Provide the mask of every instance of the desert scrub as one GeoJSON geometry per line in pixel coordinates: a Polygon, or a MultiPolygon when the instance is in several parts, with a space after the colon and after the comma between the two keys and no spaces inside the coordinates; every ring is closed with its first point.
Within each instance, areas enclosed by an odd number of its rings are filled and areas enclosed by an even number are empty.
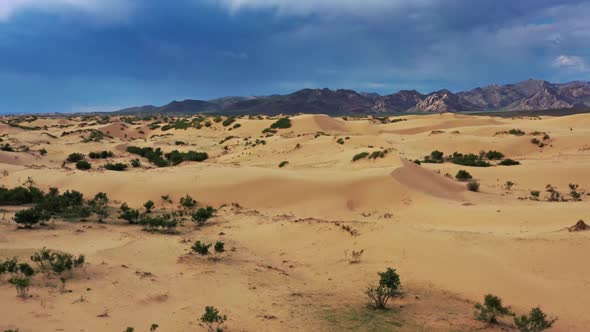
{"type": "Polygon", "coordinates": [[[279,164],[279,168],[283,168],[285,166],[289,164],[289,162],[287,161],[283,161],[279,164]]]}
{"type": "Polygon", "coordinates": [[[443,163],[444,161],[444,153],[438,150],[435,150],[431,152],[430,155],[424,157],[424,160],[421,162],[428,163],[443,163]]]}
{"type": "Polygon", "coordinates": [[[75,163],[79,161],[81,161],[85,159],[85,155],[81,153],[71,153],[66,159],[67,162],[70,163],[75,163]]]}
{"type": "Polygon", "coordinates": [[[378,284],[374,286],[369,286],[365,291],[365,293],[369,298],[374,309],[385,309],[387,304],[390,299],[398,295],[400,286],[401,285],[400,278],[395,269],[387,268],[387,270],[383,272],[378,273],[379,279],[378,284]]]}
{"type": "Polygon", "coordinates": [[[484,298],[484,304],[478,303],[475,306],[476,311],[475,316],[477,320],[491,324],[498,324],[498,319],[506,315],[510,315],[512,314],[509,307],[502,306],[502,300],[498,297],[491,294],[487,294],[484,298]]]}
{"type": "Polygon", "coordinates": [[[104,159],[111,158],[115,155],[110,151],[101,151],[99,152],[90,152],[88,155],[89,158],[94,159],[104,159]]]}
{"type": "Polygon", "coordinates": [[[467,189],[470,191],[474,192],[478,192],[479,190],[480,185],[479,182],[475,181],[472,181],[467,183],[467,189]]]}
{"type": "Polygon", "coordinates": [[[281,118],[279,119],[270,126],[271,129],[286,129],[291,127],[292,126],[291,121],[290,119],[285,117],[286,118],[281,118]]]}
{"type": "Polygon", "coordinates": [[[472,175],[468,172],[465,170],[461,170],[463,169],[459,170],[455,176],[456,179],[460,181],[464,181],[472,179],[472,175]]]}
{"type": "Polygon", "coordinates": [[[520,165],[520,162],[518,161],[513,160],[513,159],[508,158],[503,160],[497,165],[505,166],[509,166],[520,165]]]}
{"type": "Polygon", "coordinates": [[[105,169],[113,171],[123,171],[127,169],[128,167],[128,165],[127,164],[119,163],[106,163],[104,167],[105,169]]]}
{"type": "Polygon", "coordinates": [[[352,161],[354,162],[358,160],[363,159],[369,156],[369,152],[362,152],[353,156],[352,161]]]}
{"type": "Polygon", "coordinates": [[[91,169],[92,165],[87,161],[85,160],[81,160],[77,162],[76,163],[76,168],[80,170],[87,170],[91,169]]]}

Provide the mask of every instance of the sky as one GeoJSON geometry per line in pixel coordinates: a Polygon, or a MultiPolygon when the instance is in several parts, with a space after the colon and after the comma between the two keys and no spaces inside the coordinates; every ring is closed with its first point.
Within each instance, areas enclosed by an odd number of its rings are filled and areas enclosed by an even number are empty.
{"type": "Polygon", "coordinates": [[[304,88],[343,88],[388,94],[404,89],[414,89],[426,93],[445,88],[455,92],[492,84],[512,83],[532,78],[556,82],[590,79],[590,0],[198,0],[0,0],[0,113],[74,112],[105,111],[147,104],[160,105],[176,100],[289,93],[304,88]]]}

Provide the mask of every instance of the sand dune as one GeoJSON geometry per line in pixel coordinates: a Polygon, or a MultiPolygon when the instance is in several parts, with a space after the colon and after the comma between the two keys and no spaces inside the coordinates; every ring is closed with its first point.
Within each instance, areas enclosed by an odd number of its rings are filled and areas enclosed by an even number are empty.
{"type": "MultiPolygon", "coordinates": [[[[18,328],[22,331],[122,331],[128,326],[147,331],[151,323],[158,323],[163,331],[206,331],[197,321],[206,305],[213,305],[228,315],[227,331],[369,330],[386,331],[440,330],[471,331],[487,327],[473,318],[473,305],[489,292],[500,296],[520,314],[539,304],[547,313],[560,317],[554,331],[585,331],[590,321],[583,309],[590,304],[590,268],[584,263],[590,247],[590,232],[569,232],[565,229],[581,219],[590,222],[588,208],[590,180],[590,115],[531,118],[501,118],[447,114],[402,117],[406,120],[386,124],[367,118],[333,118],[323,115],[302,115],[291,117],[291,128],[278,129],[276,134],[263,133],[276,119],[235,118],[236,129],[209,118],[210,127],[162,130],[148,128],[152,120],[131,125],[114,118],[107,124],[89,126],[111,135],[90,143],[78,134],[62,136],[63,132],[77,129],[82,119],[40,118],[29,125],[47,126],[47,130],[25,130],[0,124],[3,142],[17,148],[15,152],[0,151],[0,186],[11,187],[30,181],[42,189],[80,190],[87,198],[104,191],[111,200],[111,214],[102,225],[92,216],[85,222],[59,220],[34,230],[17,230],[11,218],[20,207],[0,207],[0,258],[16,256],[27,259],[33,251],[44,246],[87,256],[88,265],[68,282],[69,293],[58,292],[55,281],[35,276],[29,300],[18,299],[5,277],[0,284],[1,329],[18,328]],[[188,193],[203,205],[219,207],[218,215],[200,229],[188,218],[175,235],[148,233],[117,218],[119,205],[124,202],[138,209],[148,200],[155,201],[155,214],[177,211],[179,199],[188,193]],[[393,301],[394,310],[382,312],[367,309],[363,290],[387,266],[398,269],[406,296],[393,301]],[[449,162],[417,165],[411,160],[422,159],[433,150],[468,153],[496,150],[522,164],[515,166],[468,167],[449,162]],[[128,146],[207,152],[209,158],[203,162],[184,161],[175,166],[160,168],[126,150],[128,146]],[[196,239],[211,243],[223,239],[227,250],[218,261],[187,254],[196,239]],[[91,170],[80,170],[65,160],[71,152],[87,153],[106,150],[114,152],[113,158],[90,160],[91,170]],[[480,185],[479,192],[472,192],[453,177],[460,169],[467,170],[480,185]],[[104,170],[105,163],[128,163],[138,157],[142,166],[120,172],[104,170]],[[567,201],[547,202],[546,184],[553,184],[567,201]],[[364,249],[360,264],[349,264],[343,252],[364,249]],[[578,184],[582,201],[572,201],[568,184],[578,184]],[[355,155],[364,152],[378,155],[351,161],[355,155]],[[525,135],[497,134],[519,128],[525,135]],[[538,200],[530,199],[532,190],[540,191],[538,200]],[[544,145],[531,142],[537,136],[544,145]]],[[[497,330],[516,330],[509,318],[497,330]]]]}

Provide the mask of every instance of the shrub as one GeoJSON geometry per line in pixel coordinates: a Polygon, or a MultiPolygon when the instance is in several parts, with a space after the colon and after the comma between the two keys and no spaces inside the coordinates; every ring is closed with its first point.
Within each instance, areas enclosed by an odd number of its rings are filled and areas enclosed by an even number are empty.
{"type": "Polygon", "coordinates": [[[89,201],[89,204],[95,214],[97,214],[99,223],[103,222],[104,219],[107,218],[109,214],[108,209],[108,204],[109,200],[106,193],[100,192],[98,193],[97,193],[93,199],[89,201]]]}
{"type": "Polygon", "coordinates": [[[502,306],[502,300],[498,297],[491,294],[487,294],[484,298],[484,304],[477,303],[475,306],[476,312],[476,319],[488,323],[493,324],[497,324],[500,317],[511,314],[510,308],[502,306]]]}
{"type": "Polygon", "coordinates": [[[451,162],[456,164],[465,166],[482,167],[487,167],[491,166],[491,164],[483,160],[482,161],[482,157],[474,154],[464,154],[456,152],[449,158],[451,162]]]}
{"type": "Polygon", "coordinates": [[[345,251],[345,255],[348,260],[350,264],[355,264],[359,263],[364,252],[364,249],[357,251],[353,250],[350,252],[350,256],[348,253],[348,250],[345,251]]]}
{"type": "Polygon", "coordinates": [[[197,223],[198,225],[202,225],[209,219],[214,216],[214,215],[216,211],[217,210],[210,206],[205,207],[207,208],[199,208],[192,216],[193,221],[197,223]]]}
{"type": "Polygon", "coordinates": [[[128,165],[121,163],[107,163],[104,167],[105,169],[113,171],[123,171],[127,169],[128,165]]]}
{"type": "Polygon", "coordinates": [[[32,226],[40,222],[41,218],[41,212],[39,208],[35,207],[27,209],[16,212],[13,219],[17,224],[24,225],[25,228],[32,228],[32,226]]]}
{"type": "Polygon", "coordinates": [[[28,291],[30,284],[30,278],[28,277],[12,277],[7,281],[15,287],[17,291],[17,295],[23,299],[28,297],[28,291]]]}
{"type": "Polygon", "coordinates": [[[339,144],[341,144],[341,145],[345,143],[344,139],[342,138],[338,138],[336,142],[339,144]]]}
{"type": "Polygon", "coordinates": [[[507,181],[504,185],[504,188],[509,191],[515,184],[515,183],[511,181],[507,181]]]}
{"type": "Polygon", "coordinates": [[[119,218],[128,221],[129,224],[139,224],[140,214],[139,210],[129,208],[127,204],[123,203],[120,208],[119,214],[119,218]]]}
{"type": "Polygon", "coordinates": [[[489,160],[501,160],[503,157],[504,159],[504,154],[495,150],[489,150],[489,151],[485,153],[485,158],[489,160]]]}
{"type": "Polygon", "coordinates": [[[92,167],[90,163],[88,161],[84,160],[79,160],[81,161],[76,162],[76,168],[80,170],[87,170],[91,168],[92,167]]]}
{"type": "Polygon", "coordinates": [[[141,166],[141,163],[139,159],[132,159],[130,163],[133,168],[137,168],[141,166]]]}
{"type": "Polygon", "coordinates": [[[9,144],[7,143],[3,145],[0,148],[1,151],[12,152],[14,152],[14,148],[9,144]]]}
{"type": "Polygon", "coordinates": [[[291,127],[292,126],[291,121],[290,119],[285,117],[286,118],[283,118],[279,119],[270,126],[271,129],[286,129],[291,127]]]}
{"type": "Polygon", "coordinates": [[[148,201],[143,204],[145,205],[143,205],[146,210],[146,213],[151,213],[152,210],[155,205],[155,204],[152,200],[148,200],[148,201]]]}
{"type": "Polygon", "coordinates": [[[39,189],[35,187],[31,186],[25,187],[21,186],[9,189],[0,186],[0,205],[18,205],[36,203],[41,202],[44,198],[44,193],[39,189]]]}
{"type": "Polygon", "coordinates": [[[45,155],[47,154],[47,150],[44,148],[43,148],[39,150],[40,155],[45,155]]]}
{"type": "Polygon", "coordinates": [[[211,244],[207,244],[203,243],[200,241],[196,241],[191,248],[192,251],[199,254],[200,255],[204,256],[209,254],[209,249],[211,246],[211,244]]]}
{"type": "Polygon", "coordinates": [[[179,222],[175,219],[171,219],[169,215],[166,215],[162,217],[152,217],[144,216],[140,219],[139,224],[143,225],[145,230],[151,232],[155,232],[157,231],[165,233],[173,233],[179,222]]]}
{"type": "Polygon", "coordinates": [[[444,161],[444,153],[440,151],[436,150],[435,150],[431,152],[430,155],[424,157],[424,161],[422,162],[429,163],[443,163],[444,161]]]}
{"type": "Polygon", "coordinates": [[[288,164],[290,163],[287,161],[283,161],[279,164],[279,168],[281,168],[287,165],[288,164]]]}
{"type": "Polygon", "coordinates": [[[360,159],[367,158],[365,157],[369,156],[369,154],[368,152],[363,152],[359,153],[354,156],[353,155],[352,161],[354,162],[360,159]]]}
{"type": "Polygon", "coordinates": [[[538,199],[540,195],[540,191],[536,190],[532,190],[530,191],[531,199],[533,199],[538,200],[538,199]]]}
{"type": "Polygon", "coordinates": [[[223,323],[227,320],[227,315],[220,315],[218,310],[212,306],[206,306],[205,312],[200,319],[203,323],[207,325],[209,331],[211,332],[215,331],[216,332],[224,332],[222,327],[223,323]]]}
{"type": "Polygon", "coordinates": [[[455,176],[456,179],[460,181],[463,181],[472,179],[472,175],[468,172],[465,170],[461,170],[463,169],[459,170],[455,176]]]}
{"type": "Polygon", "coordinates": [[[509,134],[519,136],[525,135],[525,132],[519,129],[512,129],[508,131],[509,134]]]}
{"type": "Polygon", "coordinates": [[[556,187],[549,184],[546,185],[546,190],[544,190],[548,193],[547,200],[550,201],[555,202],[560,200],[561,198],[561,193],[557,191],[557,189],[556,187]]]}
{"type": "Polygon", "coordinates": [[[532,144],[539,145],[541,143],[539,139],[535,138],[532,138],[531,141],[532,144]]]}
{"type": "Polygon", "coordinates": [[[377,286],[370,286],[366,289],[365,294],[369,297],[372,302],[373,307],[376,309],[382,309],[386,308],[387,303],[391,297],[395,297],[398,293],[400,285],[400,280],[399,276],[393,268],[389,268],[384,272],[377,273],[380,277],[379,282],[377,286]]]}
{"type": "Polygon", "coordinates": [[[531,310],[528,316],[524,315],[514,317],[514,322],[518,329],[522,332],[539,332],[551,328],[557,319],[553,318],[548,319],[546,314],[538,307],[531,309],[531,310]]]}
{"type": "Polygon", "coordinates": [[[47,275],[53,273],[61,277],[63,283],[65,283],[65,274],[71,272],[73,269],[82,267],[85,262],[85,257],[83,254],[76,257],[68,253],[62,253],[53,251],[49,249],[43,248],[33,254],[30,259],[39,266],[39,270],[47,275]]]}
{"type": "Polygon", "coordinates": [[[197,205],[197,201],[193,199],[190,195],[187,194],[185,197],[181,197],[180,200],[180,206],[186,209],[192,209],[197,205]]]}
{"type": "Polygon", "coordinates": [[[474,192],[478,192],[479,190],[480,185],[479,182],[475,181],[472,181],[467,183],[467,189],[470,191],[474,192]]]}
{"type": "Polygon", "coordinates": [[[214,249],[216,253],[223,253],[225,251],[224,246],[224,242],[218,241],[217,241],[214,246],[214,249]]]}
{"type": "Polygon", "coordinates": [[[520,165],[520,162],[512,159],[507,158],[507,159],[502,160],[499,164],[499,165],[506,166],[520,165]]]}
{"type": "Polygon", "coordinates": [[[89,158],[94,159],[104,159],[111,158],[115,155],[110,151],[102,151],[100,152],[90,152],[88,155],[89,158]]]}
{"type": "Polygon", "coordinates": [[[67,157],[66,161],[70,163],[75,163],[83,160],[85,157],[83,154],[79,153],[72,153],[67,157]]]}
{"type": "Polygon", "coordinates": [[[228,117],[227,119],[222,122],[222,124],[225,128],[226,127],[232,124],[235,120],[236,119],[232,117],[228,117]]]}

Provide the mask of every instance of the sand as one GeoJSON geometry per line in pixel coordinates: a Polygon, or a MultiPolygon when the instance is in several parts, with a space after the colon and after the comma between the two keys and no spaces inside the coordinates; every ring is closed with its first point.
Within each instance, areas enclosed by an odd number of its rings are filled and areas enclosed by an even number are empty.
{"type": "Polygon", "coordinates": [[[211,128],[176,130],[149,129],[150,119],[131,124],[113,117],[108,125],[78,118],[41,118],[28,125],[48,126],[41,130],[23,130],[0,123],[0,136],[14,147],[28,146],[29,152],[0,152],[0,186],[19,186],[29,179],[45,191],[50,187],[81,191],[88,199],[98,192],[108,193],[113,209],[105,224],[60,220],[33,230],[19,230],[11,220],[14,212],[25,207],[0,207],[0,258],[16,256],[26,260],[34,250],[44,247],[86,255],[88,264],[66,284],[71,292],[63,293],[56,288],[57,281],[35,277],[30,299],[20,299],[4,277],[0,284],[0,330],[12,328],[22,331],[123,331],[128,325],[145,332],[153,322],[163,331],[206,331],[199,321],[206,305],[212,305],[228,316],[226,331],[312,331],[326,330],[427,331],[515,330],[509,318],[498,328],[475,321],[473,305],[489,292],[499,296],[519,314],[537,306],[558,319],[553,331],[585,331],[590,324],[585,308],[590,306],[590,265],[586,264],[590,243],[590,231],[570,232],[566,229],[582,219],[590,223],[589,197],[583,194],[583,201],[547,202],[543,188],[550,183],[567,196],[569,183],[577,183],[582,190],[590,189],[590,114],[561,117],[509,118],[439,114],[403,117],[406,121],[384,124],[365,118],[333,118],[322,115],[300,115],[292,118],[292,127],[265,138],[261,132],[275,120],[236,118],[241,127],[232,130],[212,120],[211,128]],[[204,205],[222,206],[215,217],[200,229],[189,220],[179,227],[177,235],[148,233],[117,218],[117,206],[124,201],[136,209],[151,198],[158,212],[172,211],[187,193],[204,205]],[[165,151],[206,151],[210,158],[204,162],[185,162],[173,167],[157,168],[141,157],[143,166],[116,173],[101,168],[106,162],[128,162],[137,157],[125,152],[126,146],[159,147],[165,151]],[[522,163],[517,166],[469,167],[452,164],[413,164],[435,149],[445,152],[478,153],[482,150],[496,150],[522,163]],[[390,310],[384,312],[368,309],[363,291],[387,267],[396,268],[401,277],[404,296],[392,301],[390,310]],[[63,165],[68,153],[112,150],[116,156],[107,160],[90,160],[94,167],[88,171],[77,170],[72,164],[63,165]],[[228,250],[216,261],[188,253],[195,240],[209,242],[224,241],[228,250]],[[98,142],[83,143],[79,133],[61,137],[63,131],[92,128],[111,135],[98,142]],[[481,185],[478,193],[466,190],[466,184],[453,178],[459,169],[468,170],[481,185]],[[350,161],[356,153],[387,150],[384,158],[350,161]],[[535,130],[551,135],[542,148],[529,142],[535,130]],[[350,264],[345,258],[345,251],[365,249],[359,264],[350,264]],[[519,127],[527,135],[517,136],[496,133],[519,127]],[[541,191],[540,201],[529,199],[531,189],[541,191]],[[160,196],[168,194],[174,203],[165,203],[160,196]],[[503,185],[508,181],[516,183],[509,191],[503,185]],[[37,151],[43,147],[49,152],[42,157],[37,151]],[[349,225],[355,235],[342,229],[349,225]],[[266,141],[252,146],[256,139],[266,141]]]}

